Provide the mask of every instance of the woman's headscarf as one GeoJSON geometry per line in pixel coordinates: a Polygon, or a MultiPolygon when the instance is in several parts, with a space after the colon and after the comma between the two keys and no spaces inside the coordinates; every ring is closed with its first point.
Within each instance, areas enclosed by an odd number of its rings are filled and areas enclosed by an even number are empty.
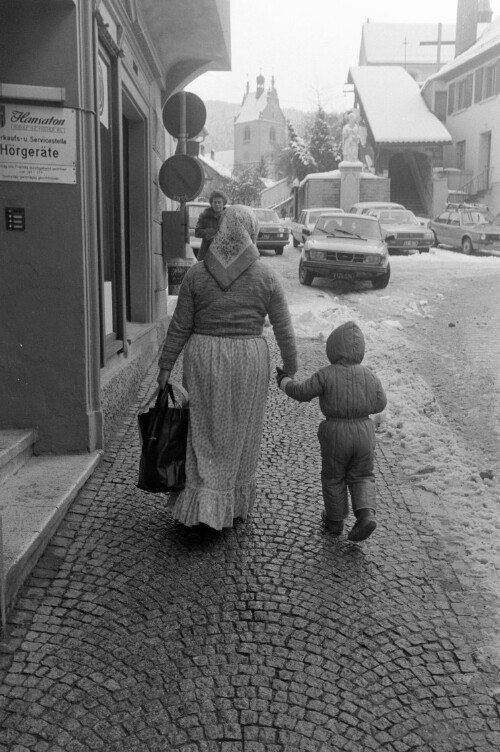
{"type": "Polygon", "coordinates": [[[224,210],[217,233],[213,240],[205,257],[204,262],[209,272],[216,280],[222,289],[229,287],[259,256],[255,243],[258,232],[258,221],[255,214],[250,207],[243,205],[231,205],[224,210]]]}

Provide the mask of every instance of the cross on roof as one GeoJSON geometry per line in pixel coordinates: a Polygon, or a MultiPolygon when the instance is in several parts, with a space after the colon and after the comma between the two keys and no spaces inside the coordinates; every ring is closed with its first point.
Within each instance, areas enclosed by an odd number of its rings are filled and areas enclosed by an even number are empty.
{"type": "Polygon", "coordinates": [[[438,23],[438,37],[436,41],[421,41],[420,44],[421,46],[432,45],[437,45],[437,57],[436,61],[439,66],[441,62],[441,49],[442,45],[455,45],[455,40],[446,41],[442,40],[442,23],[438,23]]]}

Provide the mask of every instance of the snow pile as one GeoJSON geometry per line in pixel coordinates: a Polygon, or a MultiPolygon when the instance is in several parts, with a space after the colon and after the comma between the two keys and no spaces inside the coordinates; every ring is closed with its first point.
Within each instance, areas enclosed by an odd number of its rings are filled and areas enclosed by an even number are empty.
{"type": "MultiPolygon", "coordinates": [[[[355,320],[363,330],[366,340],[365,365],[372,368],[382,381],[388,397],[388,406],[380,416],[374,416],[379,442],[387,443],[399,458],[401,469],[414,488],[431,518],[434,528],[440,530],[445,546],[458,555],[455,567],[458,575],[469,578],[477,577],[499,595],[500,549],[498,545],[500,528],[500,491],[490,469],[483,467],[481,456],[474,457],[469,447],[460,444],[442,413],[430,387],[419,375],[411,370],[411,346],[398,321],[388,319],[378,323],[360,320],[359,314],[335,299],[328,299],[328,307],[311,310],[310,305],[291,305],[290,309],[297,337],[306,337],[322,341],[337,326],[349,320],[355,320]],[[467,572],[462,563],[467,560],[467,572]]],[[[409,303],[412,314],[428,317],[427,300],[409,303]]],[[[301,372],[300,377],[310,375],[301,372]]]]}

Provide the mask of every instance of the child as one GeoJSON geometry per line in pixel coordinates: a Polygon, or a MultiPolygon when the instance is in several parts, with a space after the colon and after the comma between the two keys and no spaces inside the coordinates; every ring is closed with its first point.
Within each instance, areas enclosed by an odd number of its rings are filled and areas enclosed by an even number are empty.
{"type": "Polygon", "coordinates": [[[375,429],[369,415],[382,412],[388,402],[380,380],[365,366],[361,365],[365,350],[364,334],[354,321],[350,321],[335,329],[329,336],[326,345],[326,353],[331,364],[320,369],[309,378],[300,382],[292,379],[278,367],[277,383],[288,396],[298,401],[307,402],[319,396],[319,406],[326,419],[319,424],[318,434],[322,458],[321,478],[325,510],[323,520],[328,530],[335,534],[341,534],[349,511],[347,489],[349,489],[352,506],[356,521],[348,536],[349,541],[359,542],[369,537],[375,529],[376,494],[374,472],[375,429]]]}

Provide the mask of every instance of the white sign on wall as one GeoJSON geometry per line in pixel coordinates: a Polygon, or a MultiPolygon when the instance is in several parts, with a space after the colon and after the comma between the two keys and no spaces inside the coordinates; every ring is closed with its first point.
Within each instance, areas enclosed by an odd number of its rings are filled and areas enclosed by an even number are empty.
{"type": "Polygon", "coordinates": [[[0,103],[0,181],[36,182],[43,183],[76,183],[76,119],[75,110],[66,108],[0,103]]]}

